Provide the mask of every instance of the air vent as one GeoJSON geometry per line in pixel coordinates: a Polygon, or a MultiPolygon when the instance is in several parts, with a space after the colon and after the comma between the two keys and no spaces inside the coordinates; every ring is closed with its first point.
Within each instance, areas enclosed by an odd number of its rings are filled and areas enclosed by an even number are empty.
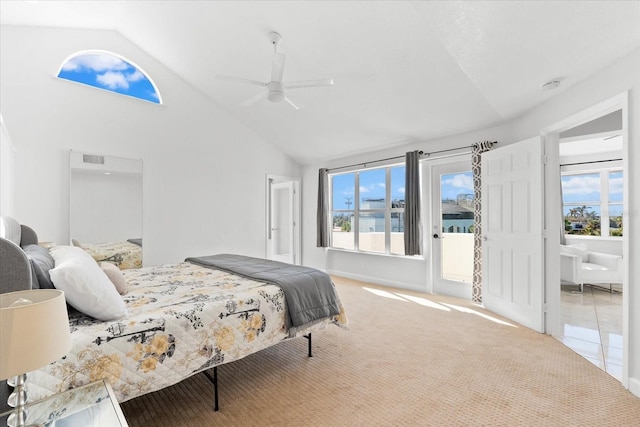
{"type": "Polygon", "coordinates": [[[93,155],[89,155],[83,154],[83,163],[102,164],[104,164],[104,156],[93,155]]]}

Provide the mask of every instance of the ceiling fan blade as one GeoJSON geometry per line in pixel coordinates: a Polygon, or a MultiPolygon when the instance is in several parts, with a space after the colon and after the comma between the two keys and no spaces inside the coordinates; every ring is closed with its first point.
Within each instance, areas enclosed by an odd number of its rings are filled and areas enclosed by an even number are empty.
{"type": "Polygon", "coordinates": [[[228,81],[235,83],[249,84],[264,87],[268,86],[267,85],[267,83],[262,82],[238,77],[222,75],[216,75],[215,78],[219,80],[223,80],[228,81]]]}
{"type": "Polygon", "coordinates": [[[274,53],[272,62],[271,81],[280,82],[282,81],[283,73],[284,71],[285,55],[280,53],[274,53]]]}
{"type": "Polygon", "coordinates": [[[284,100],[296,110],[300,110],[300,108],[295,104],[287,97],[285,96],[284,100]]]}
{"type": "Polygon", "coordinates": [[[245,107],[253,104],[264,98],[266,98],[268,94],[268,91],[263,91],[252,97],[243,102],[241,105],[245,107]]]}
{"type": "Polygon", "coordinates": [[[304,81],[284,82],[283,84],[285,89],[293,89],[309,87],[330,86],[334,85],[334,79],[322,79],[320,80],[308,80],[304,81]]]}

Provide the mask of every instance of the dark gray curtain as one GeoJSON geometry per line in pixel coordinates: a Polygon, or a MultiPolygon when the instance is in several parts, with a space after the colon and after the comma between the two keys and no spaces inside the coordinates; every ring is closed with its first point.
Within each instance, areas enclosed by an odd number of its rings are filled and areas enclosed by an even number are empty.
{"type": "Polygon", "coordinates": [[[474,190],[474,258],[473,273],[472,296],[472,301],[478,303],[482,303],[482,242],[481,238],[482,232],[481,203],[482,203],[481,184],[481,154],[492,149],[494,142],[486,141],[472,144],[472,166],[474,190]]]}
{"type": "Polygon", "coordinates": [[[420,210],[420,186],[419,167],[420,151],[415,151],[406,153],[405,178],[405,204],[404,227],[404,243],[405,255],[421,255],[420,210]]]}
{"type": "Polygon", "coordinates": [[[329,215],[328,208],[329,210],[328,178],[328,169],[319,168],[318,183],[318,192],[317,215],[317,247],[329,247],[329,242],[328,227],[329,215]]]}

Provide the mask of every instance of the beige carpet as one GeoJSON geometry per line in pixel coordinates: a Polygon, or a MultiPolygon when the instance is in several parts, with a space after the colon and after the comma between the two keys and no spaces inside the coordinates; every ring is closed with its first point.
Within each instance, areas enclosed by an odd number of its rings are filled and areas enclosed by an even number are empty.
{"type": "Polygon", "coordinates": [[[519,425],[546,426],[640,426],[640,399],[625,390],[619,382],[553,338],[516,325],[497,322],[504,320],[466,301],[382,287],[336,277],[335,281],[349,317],[350,330],[346,331],[333,326],[314,334],[314,358],[306,357],[307,341],[303,338],[289,341],[219,368],[221,411],[213,412],[213,386],[202,373],[175,386],[125,402],[121,405],[130,426],[372,426],[432,426],[455,425],[510,426],[519,425]]]}

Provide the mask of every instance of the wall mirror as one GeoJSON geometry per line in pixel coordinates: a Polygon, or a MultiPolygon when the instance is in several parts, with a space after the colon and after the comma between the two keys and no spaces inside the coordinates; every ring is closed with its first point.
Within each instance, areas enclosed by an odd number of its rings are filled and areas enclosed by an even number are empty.
{"type": "Polygon", "coordinates": [[[89,252],[96,261],[111,263],[122,269],[129,268],[138,268],[142,266],[142,183],[143,175],[142,160],[90,154],[70,151],[70,243],[89,252]]]}

